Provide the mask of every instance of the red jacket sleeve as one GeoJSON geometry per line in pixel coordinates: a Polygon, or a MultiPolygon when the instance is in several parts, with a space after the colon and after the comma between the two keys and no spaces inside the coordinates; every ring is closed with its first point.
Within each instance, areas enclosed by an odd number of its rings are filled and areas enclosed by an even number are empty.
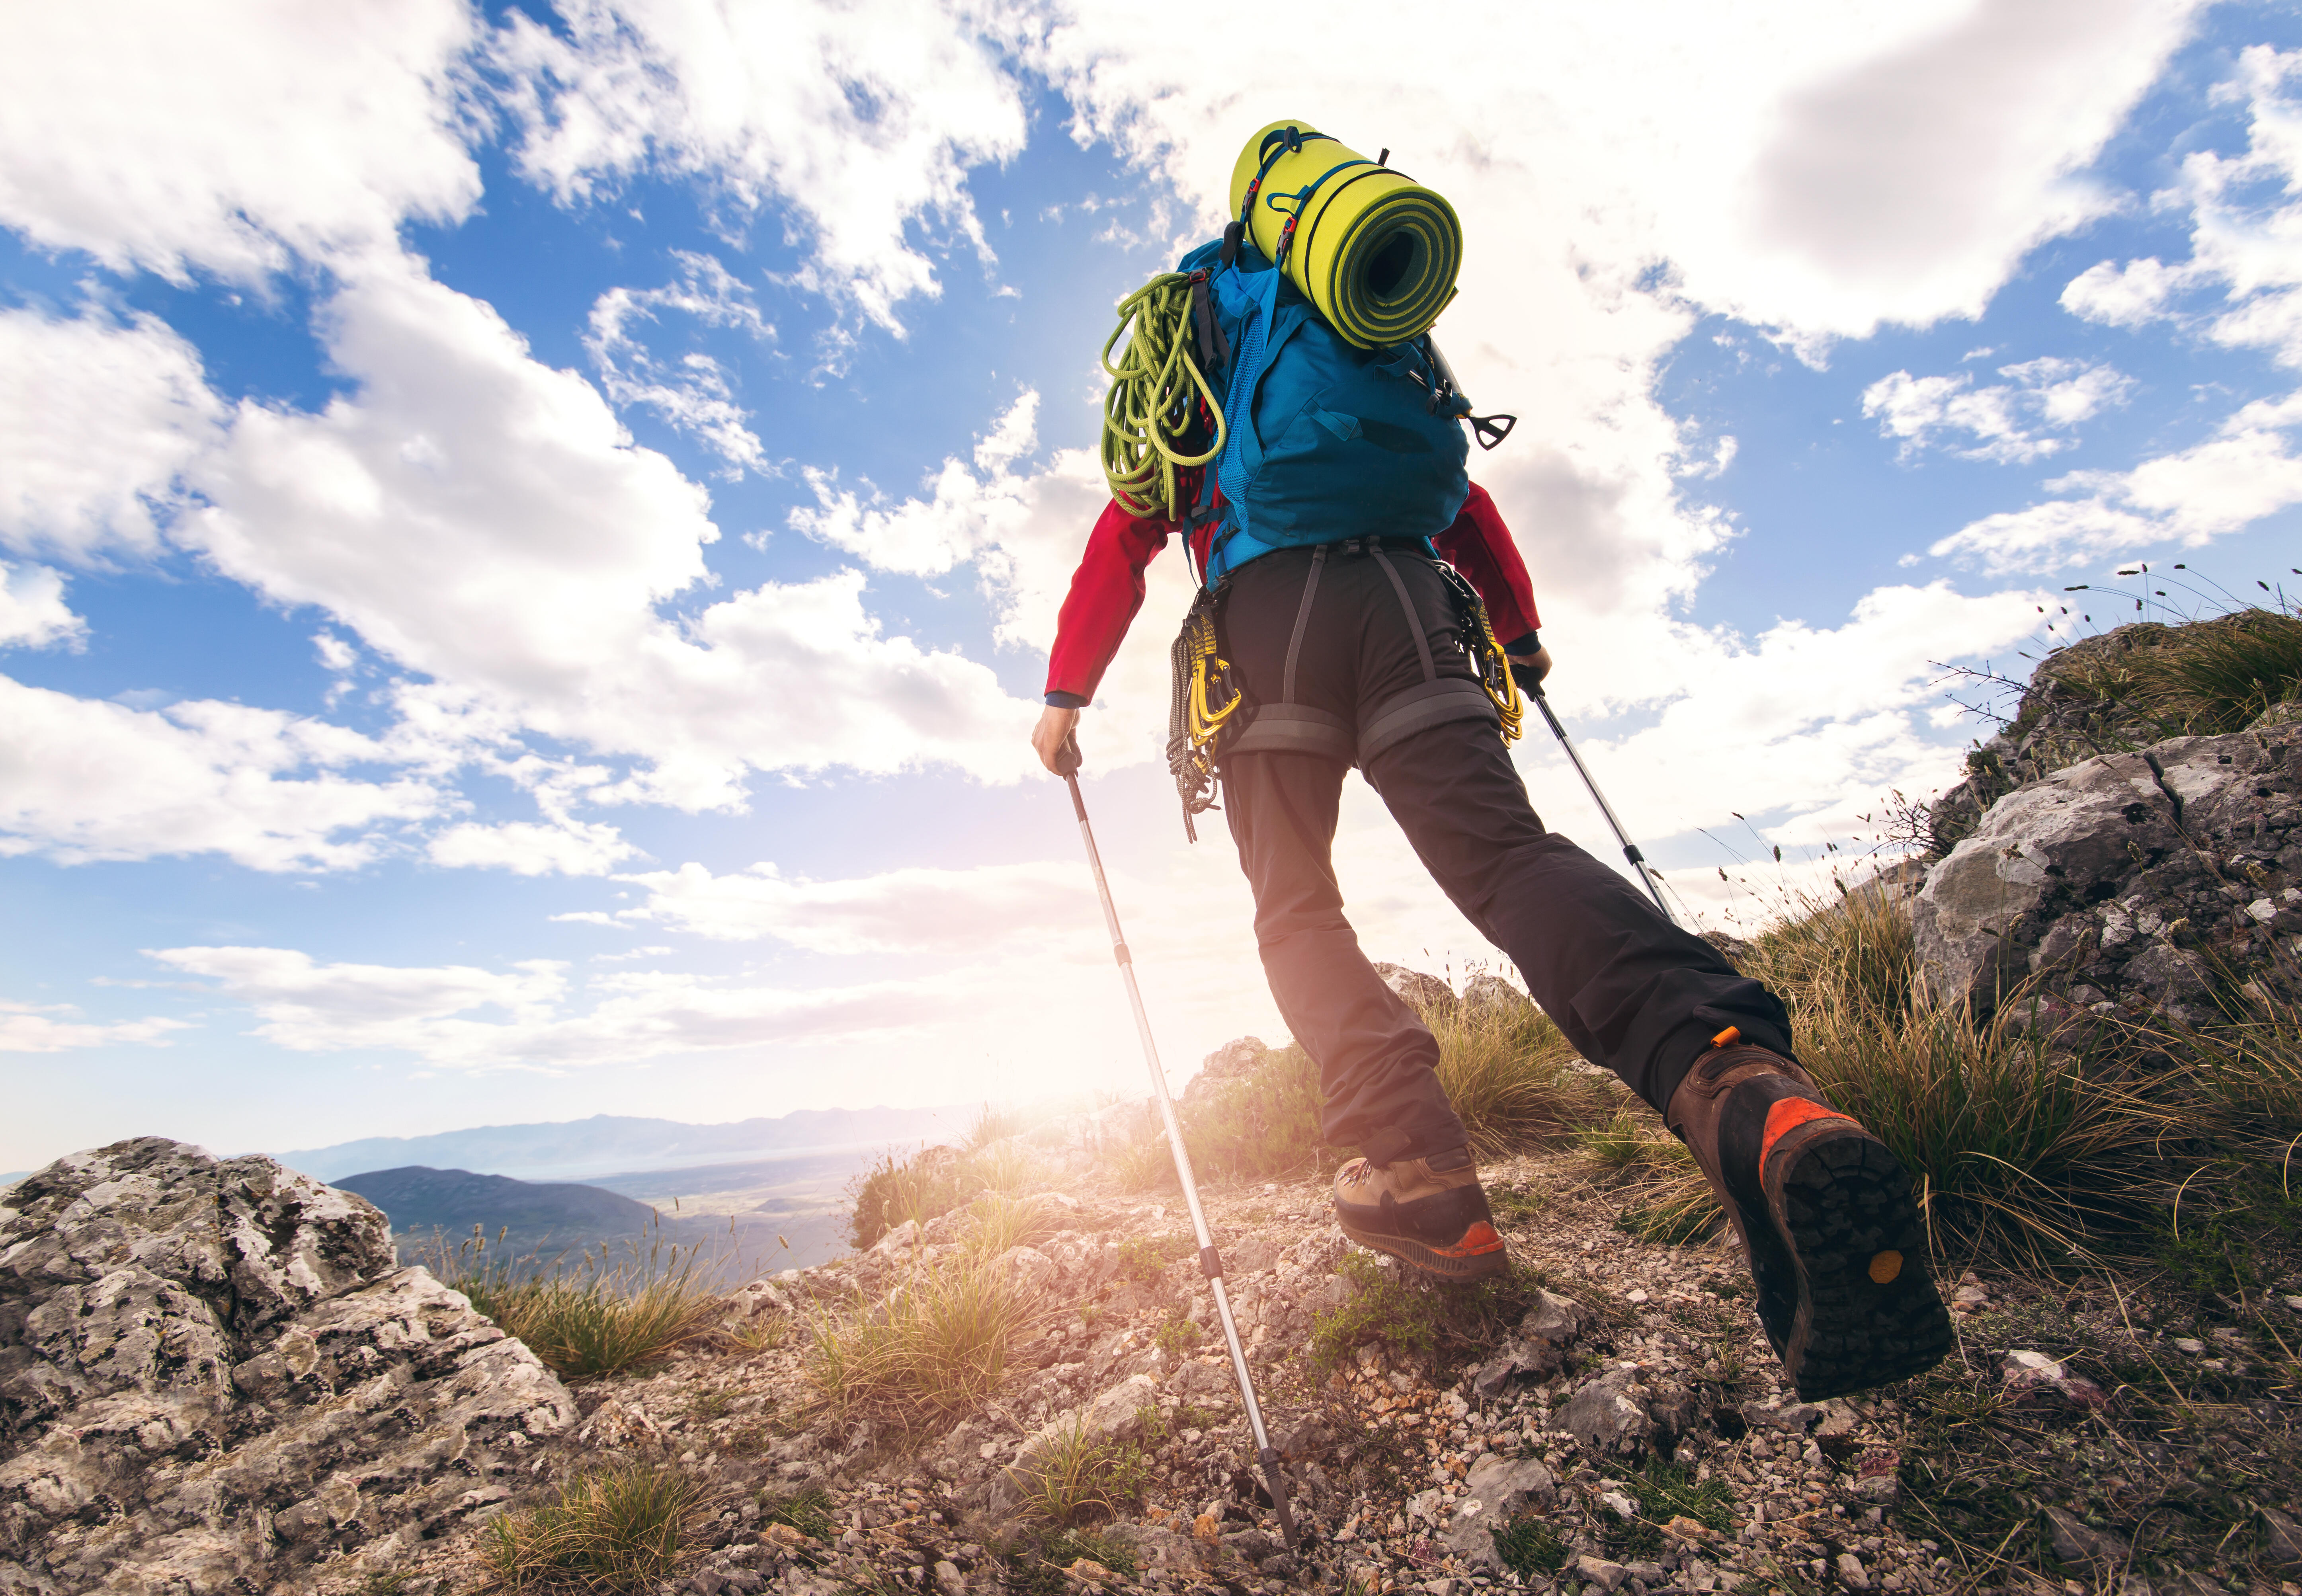
{"type": "Polygon", "coordinates": [[[1046,680],[1046,702],[1080,708],[1091,701],[1100,680],[1146,597],[1146,567],[1165,544],[1170,525],[1155,518],[1132,517],[1114,500],[1106,507],[1092,531],[1061,610],[1046,680]]]}
{"type": "Polygon", "coordinates": [[[1447,532],[1433,540],[1440,553],[1467,577],[1482,596],[1496,636],[1508,651],[1526,651],[1520,646],[1534,634],[1541,625],[1529,575],[1512,536],[1488,493],[1474,483],[1461,513],[1447,532]]]}

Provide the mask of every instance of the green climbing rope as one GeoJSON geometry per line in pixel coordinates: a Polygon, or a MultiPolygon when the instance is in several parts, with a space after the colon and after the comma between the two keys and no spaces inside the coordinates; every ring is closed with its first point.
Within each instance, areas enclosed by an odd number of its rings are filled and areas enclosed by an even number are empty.
{"type": "Polygon", "coordinates": [[[1192,355],[1190,277],[1180,273],[1157,276],[1119,305],[1117,327],[1103,350],[1102,364],[1113,382],[1106,399],[1100,456],[1113,498],[1132,514],[1179,520],[1189,507],[1179,501],[1178,471],[1209,465],[1222,450],[1226,434],[1221,404],[1192,355]],[[1214,436],[1203,452],[1189,452],[1191,442],[1206,434],[1204,418],[1212,418],[1214,436]],[[1124,338],[1127,348],[1117,365],[1112,354],[1124,338]]]}

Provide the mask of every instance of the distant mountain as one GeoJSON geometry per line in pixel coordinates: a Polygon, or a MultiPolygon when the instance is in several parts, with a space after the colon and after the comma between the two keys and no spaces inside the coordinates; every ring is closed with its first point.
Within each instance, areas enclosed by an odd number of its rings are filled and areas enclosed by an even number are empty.
{"type": "Polygon", "coordinates": [[[514,1236],[528,1240],[548,1234],[619,1235],[644,1231],[652,1212],[648,1205],[599,1188],[575,1183],[533,1183],[495,1175],[417,1165],[346,1176],[332,1184],[360,1195],[384,1211],[396,1232],[441,1231],[452,1239],[468,1235],[476,1223],[492,1238],[500,1227],[508,1226],[514,1236]]]}
{"type": "Polygon", "coordinates": [[[706,1125],[650,1118],[601,1115],[574,1121],[485,1127],[408,1138],[374,1138],[278,1155],[284,1164],[324,1180],[338,1183],[343,1176],[416,1166],[483,1172],[527,1180],[575,1180],[639,1171],[658,1171],[951,1138],[964,1127],[974,1111],[970,1105],[935,1108],[800,1111],[781,1116],[706,1125]]]}
{"type": "Polygon", "coordinates": [[[550,1269],[605,1247],[613,1264],[643,1255],[656,1242],[693,1253],[710,1273],[733,1281],[790,1267],[809,1267],[845,1250],[846,1214],[776,1203],[736,1212],[681,1214],[668,1204],[650,1204],[581,1182],[532,1182],[459,1170],[407,1166],[341,1177],[332,1184],[362,1196],[385,1213],[402,1263],[423,1263],[452,1276],[469,1263],[458,1254],[476,1226],[488,1243],[490,1259],[508,1254],[518,1273],[550,1269]]]}

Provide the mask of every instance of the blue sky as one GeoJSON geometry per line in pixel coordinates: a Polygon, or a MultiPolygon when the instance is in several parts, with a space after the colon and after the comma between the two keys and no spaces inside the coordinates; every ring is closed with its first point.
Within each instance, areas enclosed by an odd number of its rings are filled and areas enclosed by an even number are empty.
{"type": "MultiPolygon", "coordinates": [[[[1473,396],[1525,421],[1477,469],[1521,537],[1559,664],[1553,689],[1617,805],[1697,911],[1749,921],[1765,904],[1716,868],[1779,841],[1802,886],[1886,792],[1945,785],[1974,726],[1944,704],[1930,660],[2018,662],[2063,589],[2147,558],[2246,589],[2301,563],[2302,26],[2287,8],[2148,0],[1532,8],[1396,40],[1209,10],[1221,56],[1155,50],[1121,7],[572,0],[557,8],[397,0],[315,19],[298,6],[53,8],[0,28],[0,1054],[11,1084],[0,1169],[149,1131],[237,1151],[609,1111],[711,1121],[812,1108],[1133,1088],[1141,1070],[1062,796],[1027,754],[1054,608],[1097,506],[1096,357],[1119,297],[1215,228],[1238,142],[1275,115],[1311,119],[1446,192],[1466,221],[1465,292],[1440,328],[1473,396]]],[[[1234,1034],[1279,1035],[1221,824],[1188,849],[1156,751],[1183,575],[1170,558],[1084,731],[1092,805],[1175,1071],[1234,1034]]],[[[1354,783],[1339,850],[1356,920],[1374,955],[1458,970],[1488,959],[1354,783]]],[[[1540,810],[1589,844],[1597,819],[1550,748],[1518,752],[1540,810]]]]}

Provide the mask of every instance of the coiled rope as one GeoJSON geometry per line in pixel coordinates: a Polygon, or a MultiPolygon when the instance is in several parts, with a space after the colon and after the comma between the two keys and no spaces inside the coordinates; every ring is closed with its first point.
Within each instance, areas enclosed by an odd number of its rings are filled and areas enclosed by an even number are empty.
{"type": "Polygon", "coordinates": [[[1112,381],[1106,399],[1100,457],[1113,499],[1134,515],[1180,520],[1188,508],[1179,491],[1178,471],[1208,465],[1220,454],[1227,435],[1220,404],[1190,350],[1192,300],[1189,274],[1167,273],[1155,277],[1119,305],[1117,324],[1102,354],[1102,365],[1112,381]],[[1202,451],[1191,446],[1205,440],[1207,419],[1213,420],[1213,439],[1202,451]],[[1112,354],[1124,338],[1127,348],[1116,365],[1112,354]]]}

